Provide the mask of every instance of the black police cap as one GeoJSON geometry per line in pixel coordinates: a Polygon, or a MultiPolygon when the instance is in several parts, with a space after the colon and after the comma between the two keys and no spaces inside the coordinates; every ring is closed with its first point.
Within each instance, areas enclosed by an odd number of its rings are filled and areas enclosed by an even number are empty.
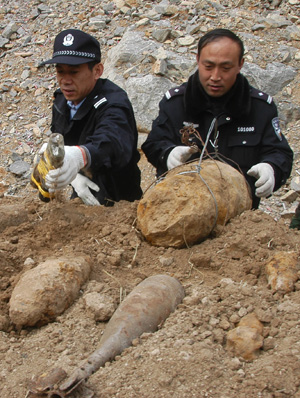
{"type": "Polygon", "coordinates": [[[90,62],[96,61],[101,62],[101,56],[100,43],[92,36],[80,30],[74,29],[68,29],[59,33],[56,37],[54,42],[54,46],[52,59],[47,60],[42,62],[40,65],[51,64],[60,64],[77,65],[90,62]]]}

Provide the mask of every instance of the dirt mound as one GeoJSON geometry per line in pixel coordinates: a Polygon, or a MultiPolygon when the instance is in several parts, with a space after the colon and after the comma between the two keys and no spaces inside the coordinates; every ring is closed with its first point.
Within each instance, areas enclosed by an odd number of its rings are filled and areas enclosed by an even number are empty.
{"type": "Polygon", "coordinates": [[[0,323],[0,346],[2,397],[25,397],[27,389],[27,379],[59,365],[69,373],[97,348],[106,323],[96,321],[87,310],[82,296],[97,283],[112,297],[116,305],[141,281],[150,275],[163,274],[174,276],[182,283],[186,293],[184,301],[157,332],[144,335],[120,356],[90,377],[88,384],[97,397],[187,397],[198,396],[255,397],[296,396],[299,386],[299,368],[296,364],[299,353],[300,283],[296,282],[296,290],[284,296],[272,293],[268,287],[265,266],[269,258],[278,251],[295,251],[299,254],[299,231],[290,230],[283,220],[277,221],[261,211],[247,211],[229,222],[218,237],[208,239],[200,244],[181,249],[154,247],[145,241],[136,227],[137,203],[121,202],[110,208],[85,206],[76,201],[53,201],[47,204],[40,202],[35,191],[22,203],[16,198],[1,198],[0,203],[2,214],[9,214],[0,238],[1,278],[0,323]],[[51,256],[88,254],[92,262],[92,273],[89,281],[83,288],[78,300],[52,323],[39,328],[29,328],[16,332],[8,317],[8,303],[13,289],[23,272],[35,266],[51,256]],[[257,359],[250,362],[232,356],[226,349],[226,333],[235,327],[243,316],[254,311],[264,326],[264,343],[257,359]]]}

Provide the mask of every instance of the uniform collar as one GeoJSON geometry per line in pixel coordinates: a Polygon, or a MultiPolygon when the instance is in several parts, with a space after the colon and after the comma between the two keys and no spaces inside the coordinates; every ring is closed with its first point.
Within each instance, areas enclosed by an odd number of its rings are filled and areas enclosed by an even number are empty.
{"type": "Polygon", "coordinates": [[[76,105],[71,101],[69,101],[68,99],[67,104],[69,107],[69,108],[74,110],[77,111],[84,101],[86,99],[84,98],[80,103],[76,105]]]}
{"type": "Polygon", "coordinates": [[[213,100],[204,90],[199,79],[198,70],[188,80],[184,98],[184,103],[186,112],[191,118],[197,116],[206,111],[213,113],[218,108],[218,114],[225,114],[232,117],[237,118],[249,113],[250,111],[251,100],[250,93],[250,86],[247,79],[242,74],[238,74],[236,82],[229,92],[219,99],[213,100]]]}
{"type": "Polygon", "coordinates": [[[72,101],[69,100],[68,99],[67,104],[70,109],[70,120],[71,118],[72,120],[75,115],[77,111],[85,100],[85,97],[79,104],[75,105],[72,101]]]}

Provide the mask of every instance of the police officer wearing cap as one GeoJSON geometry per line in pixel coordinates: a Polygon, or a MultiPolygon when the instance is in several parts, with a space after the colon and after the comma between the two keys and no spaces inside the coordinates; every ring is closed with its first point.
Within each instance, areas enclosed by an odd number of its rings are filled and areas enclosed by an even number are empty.
{"type": "Polygon", "coordinates": [[[79,196],[86,205],[111,205],[116,201],[124,200],[131,201],[139,199],[142,194],[140,183],[140,171],[137,164],[140,158],[137,148],[137,140],[138,134],[132,106],[125,91],[109,80],[101,78],[104,69],[101,60],[100,44],[94,37],[80,30],[74,29],[69,29],[61,32],[55,37],[53,55],[52,59],[42,62],[41,65],[50,64],[55,64],[59,88],[55,93],[52,111],[51,132],[63,134],[65,143],[65,155],[64,162],[61,168],[49,172],[46,177],[46,184],[50,191],[59,190],[71,184],[74,190],[73,197],[79,196]]]}
{"type": "Polygon", "coordinates": [[[242,41],[232,31],[225,29],[216,29],[207,33],[199,40],[197,58],[198,70],[182,85],[168,91],[159,104],[159,115],[153,123],[152,129],[142,147],[149,161],[156,167],[158,176],[187,161],[198,158],[204,147],[209,155],[227,162],[243,172],[251,187],[253,208],[258,208],[261,197],[268,197],[285,183],[291,172],[293,153],[286,139],[280,131],[277,109],[272,97],[250,86],[247,80],[240,72],[244,62],[244,47],[242,41]]]}

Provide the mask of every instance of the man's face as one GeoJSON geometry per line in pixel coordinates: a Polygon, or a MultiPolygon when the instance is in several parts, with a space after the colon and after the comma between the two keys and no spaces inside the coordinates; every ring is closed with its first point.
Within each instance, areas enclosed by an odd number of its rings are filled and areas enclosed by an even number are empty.
{"type": "Polygon", "coordinates": [[[201,49],[200,56],[197,56],[199,78],[202,85],[207,94],[212,97],[220,97],[227,93],[235,83],[238,74],[243,66],[244,60],[239,61],[240,52],[240,48],[238,44],[227,37],[224,37],[209,43],[201,49]]]}
{"type": "Polygon", "coordinates": [[[87,63],[78,65],[56,64],[56,74],[58,83],[62,92],[66,99],[72,101],[75,105],[81,102],[93,89],[97,81],[103,72],[103,65],[100,63],[94,66],[92,70],[90,70],[87,63]]]}

